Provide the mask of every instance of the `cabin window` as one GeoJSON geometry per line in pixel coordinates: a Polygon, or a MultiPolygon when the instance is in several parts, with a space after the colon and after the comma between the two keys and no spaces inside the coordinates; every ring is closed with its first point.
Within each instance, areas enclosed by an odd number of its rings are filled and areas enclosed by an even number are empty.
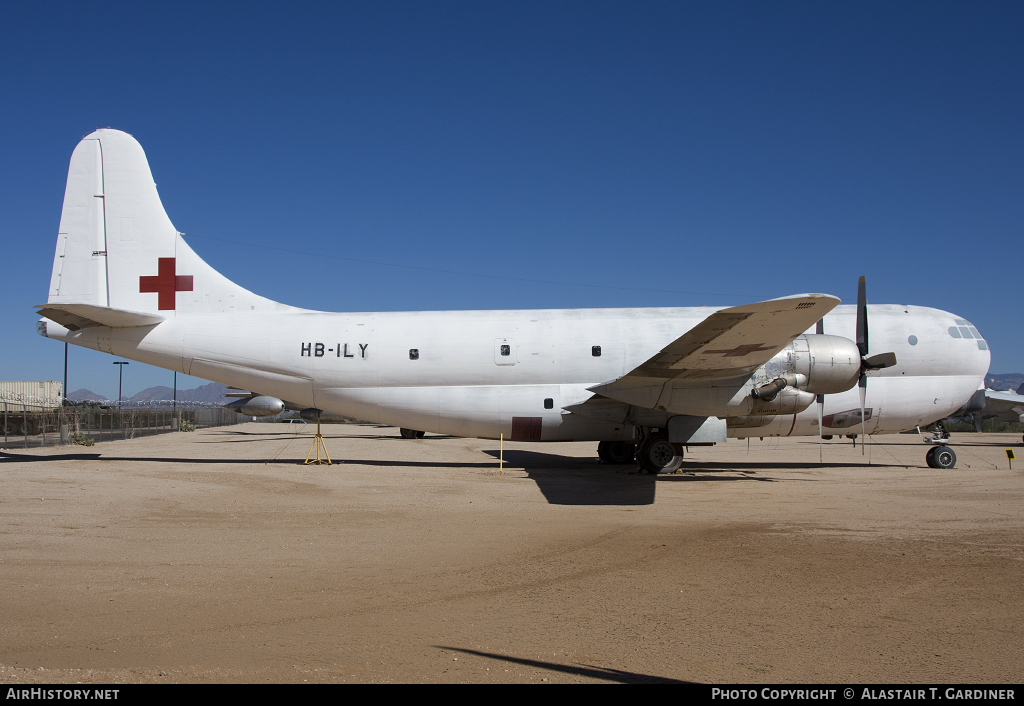
{"type": "Polygon", "coordinates": [[[918,341],[918,339],[915,335],[911,335],[908,339],[908,343],[913,346],[913,345],[917,345],[918,341]]]}
{"type": "Polygon", "coordinates": [[[601,348],[601,346],[592,346],[592,356],[595,357],[600,357],[602,353],[601,348]]]}
{"type": "Polygon", "coordinates": [[[553,398],[545,398],[544,401],[544,408],[547,409],[552,409],[553,407],[553,398]]]}
{"type": "Polygon", "coordinates": [[[409,352],[409,359],[412,360],[418,360],[419,356],[419,350],[417,349],[410,349],[409,352]]]}

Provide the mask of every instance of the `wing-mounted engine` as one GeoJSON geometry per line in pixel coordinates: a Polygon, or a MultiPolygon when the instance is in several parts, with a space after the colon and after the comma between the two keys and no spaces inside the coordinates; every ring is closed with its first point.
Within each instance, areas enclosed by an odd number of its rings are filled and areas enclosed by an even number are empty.
{"type": "Polygon", "coordinates": [[[862,364],[859,348],[854,341],[840,336],[820,334],[806,334],[798,337],[755,372],[752,380],[754,387],[751,395],[758,402],[770,402],[790,387],[814,395],[841,393],[853,388],[858,382],[862,364]]]}

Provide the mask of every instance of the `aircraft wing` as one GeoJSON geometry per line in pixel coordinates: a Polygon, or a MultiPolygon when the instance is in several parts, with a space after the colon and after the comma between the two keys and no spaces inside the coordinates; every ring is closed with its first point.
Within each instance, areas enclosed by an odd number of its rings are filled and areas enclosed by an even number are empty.
{"type": "Polygon", "coordinates": [[[985,392],[986,402],[985,407],[982,413],[985,417],[995,416],[1000,417],[1005,416],[1007,419],[1012,421],[1014,416],[1018,417],[1024,413],[1024,395],[1020,395],[1012,392],[1002,392],[986,389],[985,392]]]}
{"type": "Polygon", "coordinates": [[[822,294],[804,294],[719,310],[671,343],[644,363],[615,381],[589,388],[593,392],[607,394],[617,389],[651,386],[667,382],[700,384],[711,381],[747,377],[820,319],[840,302],[839,298],[822,294]]]}

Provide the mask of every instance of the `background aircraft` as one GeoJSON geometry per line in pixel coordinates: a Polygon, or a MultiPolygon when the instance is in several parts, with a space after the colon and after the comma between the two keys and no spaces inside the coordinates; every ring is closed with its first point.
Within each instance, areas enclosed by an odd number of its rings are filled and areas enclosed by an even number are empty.
{"type": "Polygon", "coordinates": [[[968,402],[954,413],[950,418],[963,418],[970,417],[973,421],[977,431],[981,433],[981,422],[985,419],[994,419],[1007,422],[1024,422],[1024,383],[1015,391],[1001,391],[985,388],[979,389],[973,394],[968,402]]]}

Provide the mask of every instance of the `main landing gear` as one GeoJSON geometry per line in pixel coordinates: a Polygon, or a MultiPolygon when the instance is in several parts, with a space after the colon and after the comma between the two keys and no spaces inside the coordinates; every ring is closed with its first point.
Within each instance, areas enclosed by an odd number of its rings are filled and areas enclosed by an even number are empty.
{"type": "Polygon", "coordinates": [[[598,446],[598,454],[601,461],[607,464],[616,465],[628,464],[634,462],[636,454],[636,445],[625,441],[601,441],[598,446]]]}
{"type": "Polygon", "coordinates": [[[400,433],[402,438],[409,439],[422,439],[425,435],[424,431],[411,430],[413,429],[400,428],[400,433]]]}
{"type": "Polygon", "coordinates": [[[643,437],[639,444],[623,441],[601,441],[598,446],[598,454],[602,462],[615,465],[628,464],[635,461],[645,473],[652,475],[674,472],[680,467],[683,459],[683,445],[668,442],[668,436],[656,429],[644,429],[643,437]]]}
{"type": "Polygon", "coordinates": [[[683,458],[683,450],[682,445],[669,442],[667,435],[659,432],[647,432],[637,451],[636,459],[641,468],[648,474],[653,475],[661,473],[670,473],[676,471],[681,465],[683,458]]]}

